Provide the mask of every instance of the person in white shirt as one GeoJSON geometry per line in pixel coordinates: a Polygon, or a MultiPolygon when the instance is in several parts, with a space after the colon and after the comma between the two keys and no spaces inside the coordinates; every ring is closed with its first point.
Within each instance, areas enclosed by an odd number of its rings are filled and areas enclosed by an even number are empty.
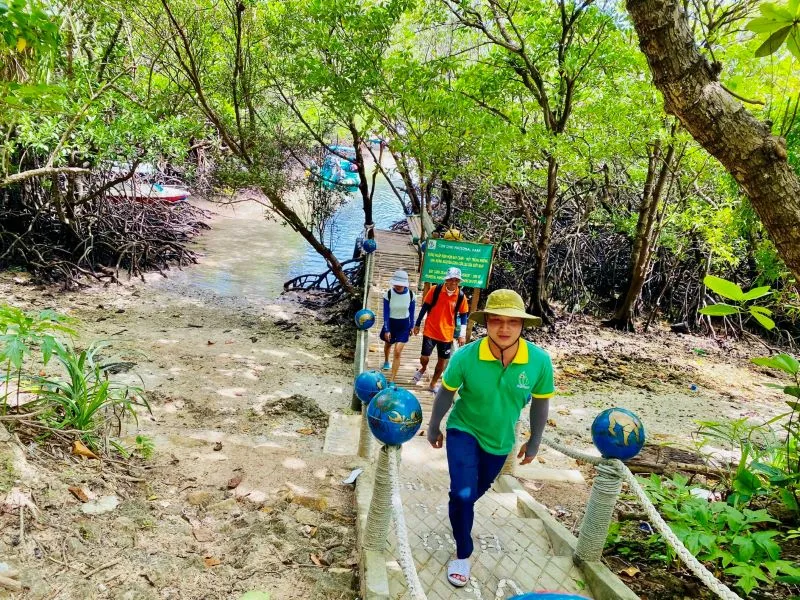
{"type": "Polygon", "coordinates": [[[379,336],[384,342],[384,351],[385,361],[383,365],[383,370],[391,370],[388,381],[394,382],[399,368],[401,355],[414,324],[415,308],[415,297],[409,286],[409,278],[407,272],[398,269],[393,275],[390,281],[391,286],[384,296],[383,303],[383,326],[379,336]],[[393,360],[390,366],[389,357],[392,346],[394,346],[393,360]]]}

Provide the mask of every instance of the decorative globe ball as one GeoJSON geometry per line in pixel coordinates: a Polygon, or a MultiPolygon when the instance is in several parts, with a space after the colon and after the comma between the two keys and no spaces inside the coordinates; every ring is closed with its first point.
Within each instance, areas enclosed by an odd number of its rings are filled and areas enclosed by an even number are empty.
{"type": "Polygon", "coordinates": [[[427,241],[423,240],[420,244],[420,250],[424,253],[426,250],[427,245],[427,241]]]}
{"type": "Polygon", "coordinates": [[[354,318],[356,326],[359,330],[366,330],[370,328],[374,325],[376,318],[374,312],[369,309],[361,309],[355,313],[355,317],[354,318]]]}
{"type": "Polygon", "coordinates": [[[634,457],[640,452],[645,442],[645,429],[643,424],[636,414],[624,408],[615,407],[603,411],[594,419],[591,429],[593,442],[603,457],[627,460],[634,457]]]}
{"type": "Polygon", "coordinates": [[[368,404],[372,400],[374,396],[388,387],[387,381],[385,377],[381,372],[374,370],[361,372],[356,378],[354,384],[354,391],[363,404],[368,404]]]}
{"type": "Polygon", "coordinates": [[[418,400],[414,394],[402,388],[387,388],[374,396],[367,409],[367,418],[369,426],[374,436],[383,443],[389,445],[401,445],[415,436],[422,423],[422,410],[418,400]]]}
{"type": "Polygon", "coordinates": [[[368,255],[376,251],[377,245],[374,239],[365,239],[362,243],[362,248],[368,255]]]}
{"type": "Polygon", "coordinates": [[[551,592],[535,592],[526,594],[514,596],[508,600],[588,600],[585,596],[581,596],[569,593],[551,592]]]}
{"type": "Polygon", "coordinates": [[[454,228],[450,228],[443,234],[443,239],[448,240],[453,240],[455,241],[462,240],[462,235],[459,230],[454,228]]]}

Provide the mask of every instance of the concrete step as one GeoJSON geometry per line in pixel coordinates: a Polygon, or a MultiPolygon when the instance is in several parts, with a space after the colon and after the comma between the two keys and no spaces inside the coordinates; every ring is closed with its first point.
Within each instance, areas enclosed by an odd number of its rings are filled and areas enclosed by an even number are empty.
{"type": "MultiPolygon", "coordinates": [[[[438,518],[434,515],[427,515],[425,519],[415,520],[412,515],[407,531],[418,575],[429,600],[440,600],[465,597],[489,600],[502,600],[518,594],[539,590],[554,590],[579,593],[588,596],[582,574],[569,556],[552,556],[547,534],[541,521],[516,517],[495,521],[489,521],[476,518],[473,534],[475,549],[471,559],[472,566],[471,583],[461,592],[456,592],[446,579],[447,564],[456,554],[447,515],[438,518]]],[[[395,559],[388,564],[391,599],[396,600],[408,598],[404,576],[397,561],[396,541],[393,532],[390,536],[387,555],[395,559]]]]}
{"type": "MultiPolygon", "coordinates": [[[[489,491],[480,498],[475,506],[476,519],[478,518],[489,521],[502,521],[512,518],[526,518],[527,516],[518,509],[516,493],[500,493],[489,491]]],[[[437,514],[448,517],[448,490],[444,488],[438,491],[420,490],[415,491],[403,486],[401,494],[405,511],[409,513],[428,514],[437,514]]]]}

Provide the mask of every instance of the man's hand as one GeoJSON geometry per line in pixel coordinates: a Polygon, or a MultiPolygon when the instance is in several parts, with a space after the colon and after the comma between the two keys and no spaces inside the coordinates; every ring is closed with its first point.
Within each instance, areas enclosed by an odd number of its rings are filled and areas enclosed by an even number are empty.
{"type": "Polygon", "coordinates": [[[459,346],[461,346],[465,345],[466,341],[466,340],[465,336],[461,336],[458,338],[458,342],[459,346]]]}
{"type": "Polygon", "coordinates": [[[436,449],[441,449],[443,446],[444,437],[442,433],[440,432],[436,438],[435,441],[431,441],[430,437],[428,437],[428,440],[432,447],[436,449]]]}
{"type": "Polygon", "coordinates": [[[420,327],[416,326],[413,329],[413,335],[417,336],[418,334],[419,336],[419,328],[420,327]]]}
{"type": "Polygon", "coordinates": [[[519,452],[517,456],[518,459],[522,459],[519,464],[524,465],[531,463],[536,455],[526,456],[527,446],[527,442],[520,447],[519,452]]]}

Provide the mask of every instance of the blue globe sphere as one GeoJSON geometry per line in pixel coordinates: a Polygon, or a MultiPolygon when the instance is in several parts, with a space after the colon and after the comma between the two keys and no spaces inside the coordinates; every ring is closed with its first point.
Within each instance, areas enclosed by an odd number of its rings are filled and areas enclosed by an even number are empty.
{"type": "Polygon", "coordinates": [[[526,594],[514,596],[508,600],[588,600],[585,596],[581,596],[569,593],[551,592],[535,592],[526,594]]]}
{"type": "Polygon", "coordinates": [[[591,428],[593,442],[604,458],[614,458],[625,460],[632,458],[640,452],[645,442],[645,429],[643,424],[636,414],[624,408],[615,407],[602,411],[595,419],[591,428]]]}
{"type": "Polygon", "coordinates": [[[376,395],[370,403],[367,409],[367,418],[369,426],[374,436],[383,443],[389,445],[401,445],[415,436],[422,423],[422,412],[420,404],[415,395],[403,388],[387,388],[376,395]]]}
{"type": "Polygon", "coordinates": [[[365,239],[362,243],[362,249],[368,254],[372,253],[377,249],[377,245],[374,239],[365,239]]]}
{"type": "Polygon", "coordinates": [[[426,250],[427,245],[427,241],[422,241],[420,244],[420,250],[424,253],[426,250]]]}
{"type": "Polygon", "coordinates": [[[388,387],[387,381],[384,375],[380,372],[375,370],[361,372],[356,378],[354,385],[354,389],[356,396],[360,399],[363,404],[367,404],[372,400],[374,396],[388,387]]]}
{"type": "Polygon", "coordinates": [[[368,309],[362,309],[357,311],[354,318],[356,326],[359,330],[366,330],[370,328],[374,325],[376,318],[374,312],[368,309]]]}

